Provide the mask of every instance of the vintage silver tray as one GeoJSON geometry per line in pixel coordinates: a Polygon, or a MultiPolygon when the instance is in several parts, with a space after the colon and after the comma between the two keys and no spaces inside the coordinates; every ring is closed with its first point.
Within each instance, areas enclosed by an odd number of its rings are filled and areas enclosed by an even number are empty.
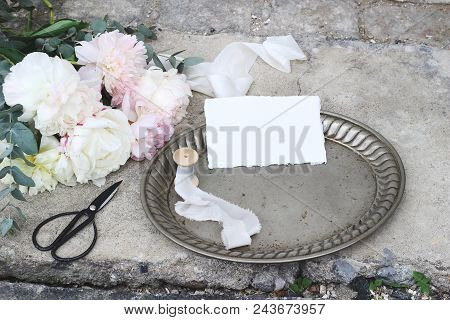
{"type": "Polygon", "coordinates": [[[405,173],[401,159],[390,143],[381,135],[364,124],[344,116],[328,112],[322,112],[321,116],[325,133],[328,164],[313,166],[306,165],[272,166],[264,168],[241,168],[210,170],[206,167],[205,126],[184,133],[172,139],[152,161],[141,185],[141,198],[146,214],[156,227],[171,240],[188,249],[207,256],[226,260],[253,263],[277,263],[304,260],[328,254],[345,248],[367,237],[393,214],[403,195],[405,183],[405,173]],[[180,200],[173,187],[176,167],[171,155],[177,148],[186,146],[197,150],[200,156],[197,169],[201,189],[244,207],[252,209],[258,216],[262,225],[262,231],[253,237],[251,246],[225,250],[220,240],[221,226],[214,222],[193,222],[180,217],[174,210],[174,203],[180,200]]]}

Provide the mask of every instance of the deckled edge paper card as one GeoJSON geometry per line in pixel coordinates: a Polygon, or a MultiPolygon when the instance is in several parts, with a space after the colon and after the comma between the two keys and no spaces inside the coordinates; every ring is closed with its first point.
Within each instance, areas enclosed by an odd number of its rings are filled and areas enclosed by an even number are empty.
{"type": "Polygon", "coordinates": [[[313,165],[327,163],[324,141],[323,128],[320,116],[320,97],[314,96],[266,97],[262,96],[244,96],[241,97],[205,99],[206,134],[208,165],[210,169],[223,168],[296,164],[309,163],[313,165]]]}

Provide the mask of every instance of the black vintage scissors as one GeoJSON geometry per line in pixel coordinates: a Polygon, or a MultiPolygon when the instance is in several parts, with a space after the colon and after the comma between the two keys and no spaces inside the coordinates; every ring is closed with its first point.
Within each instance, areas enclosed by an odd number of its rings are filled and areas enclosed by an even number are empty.
{"type": "Polygon", "coordinates": [[[37,226],[33,233],[32,238],[33,243],[36,248],[41,251],[50,251],[53,258],[58,261],[67,262],[75,261],[84,257],[93,249],[97,239],[97,228],[94,220],[96,213],[100,211],[113,197],[116,193],[122,181],[119,181],[108,188],[99,195],[86,209],[79,211],[62,213],[51,217],[45,220],[37,226]],[[94,231],[94,237],[90,246],[82,253],[76,256],[68,258],[58,256],[57,253],[58,249],[62,247],[65,243],[75,236],[82,230],[91,223],[92,223],[94,231]],[[63,217],[74,215],[74,217],[71,221],[49,246],[41,246],[37,241],[37,236],[41,228],[45,225],[56,219],[63,217]],[[76,225],[82,216],[86,216],[88,218],[77,226],[76,225]]]}

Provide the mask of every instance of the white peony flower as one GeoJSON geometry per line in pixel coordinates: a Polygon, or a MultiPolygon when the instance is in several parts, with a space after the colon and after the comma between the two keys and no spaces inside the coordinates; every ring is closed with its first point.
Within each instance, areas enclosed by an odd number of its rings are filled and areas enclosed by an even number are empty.
{"type": "Polygon", "coordinates": [[[148,113],[158,113],[170,119],[173,125],[179,123],[186,113],[186,109],[189,103],[189,97],[193,95],[186,81],[186,76],[182,74],[177,74],[177,69],[171,69],[166,72],[155,68],[151,68],[145,72],[134,91],[129,96],[125,97],[122,106],[122,110],[129,116],[130,120],[135,121],[138,117],[148,113]]]}
{"type": "MultiPolygon", "coordinates": [[[[40,192],[54,190],[58,182],[68,185],[74,185],[75,183],[74,173],[70,163],[68,162],[66,157],[60,150],[58,140],[54,137],[50,136],[50,137],[43,136],[38,154],[31,156],[26,156],[27,160],[35,165],[33,166],[28,166],[23,159],[18,158],[10,161],[10,158],[5,158],[0,165],[0,168],[11,165],[17,167],[26,175],[33,179],[35,186],[28,188],[23,186],[19,187],[22,192],[27,192],[31,195],[35,195],[40,192]]],[[[5,185],[13,183],[13,179],[9,174],[0,181],[5,185]]]]}
{"type": "Polygon", "coordinates": [[[3,91],[7,105],[22,104],[25,113],[18,120],[26,122],[34,119],[36,128],[45,136],[53,135],[58,133],[64,136],[73,126],[82,121],[85,117],[90,116],[101,108],[100,100],[101,96],[100,92],[92,89],[86,84],[81,82],[79,74],[69,62],[58,57],[50,57],[43,53],[30,53],[22,61],[11,68],[11,72],[6,77],[3,86],[3,91]]]}
{"type": "Polygon", "coordinates": [[[102,74],[101,70],[95,68],[91,68],[84,66],[78,70],[78,71],[81,81],[84,84],[101,94],[102,84],[102,74]]]}
{"type": "Polygon", "coordinates": [[[70,134],[74,127],[88,117],[101,110],[104,106],[99,100],[101,99],[101,95],[99,91],[96,91],[83,84],[79,84],[77,89],[69,98],[65,104],[59,107],[57,113],[52,114],[48,113],[44,115],[42,112],[40,116],[38,111],[38,117],[35,117],[35,127],[40,131],[42,135],[50,135],[59,134],[62,136],[70,134]]]}
{"type": "Polygon", "coordinates": [[[75,174],[78,182],[85,183],[91,180],[98,185],[104,184],[106,175],[116,170],[127,161],[130,156],[131,146],[133,138],[130,126],[127,118],[121,111],[107,108],[86,119],[82,124],[77,125],[74,129],[72,134],[67,137],[66,153],[72,163],[75,174]]]}

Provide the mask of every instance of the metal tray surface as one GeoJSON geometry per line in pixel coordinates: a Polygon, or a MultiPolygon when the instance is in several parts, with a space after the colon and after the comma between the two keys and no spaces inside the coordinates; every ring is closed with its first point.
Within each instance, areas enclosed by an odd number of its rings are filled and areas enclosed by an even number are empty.
{"type": "Polygon", "coordinates": [[[159,231],[178,244],[193,251],[207,256],[226,260],[250,263],[278,263],[304,260],[332,253],[349,246],[367,237],[393,214],[403,195],[405,183],[405,173],[401,159],[393,147],[384,137],[364,124],[341,115],[322,111],[321,116],[326,143],[328,164],[314,166],[302,165],[274,166],[259,168],[208,169],[206,159],[205,126],[175,136],[153,159],[141,185],[141,198],[146,214],[159,231]],[[198,151],[200,159],[196,167],[201,189],[241,206],[253,210],[258,216],[262,225],[261,233],[253,236],[252,245],[225,251],[220,238],[221,226],[215,222],[193,222],[180,217],[174,210],[174,203],[181,200],[174,190],[173,185],[176,169],[171,154],[180,147],[189,147],[198,151]]]}

